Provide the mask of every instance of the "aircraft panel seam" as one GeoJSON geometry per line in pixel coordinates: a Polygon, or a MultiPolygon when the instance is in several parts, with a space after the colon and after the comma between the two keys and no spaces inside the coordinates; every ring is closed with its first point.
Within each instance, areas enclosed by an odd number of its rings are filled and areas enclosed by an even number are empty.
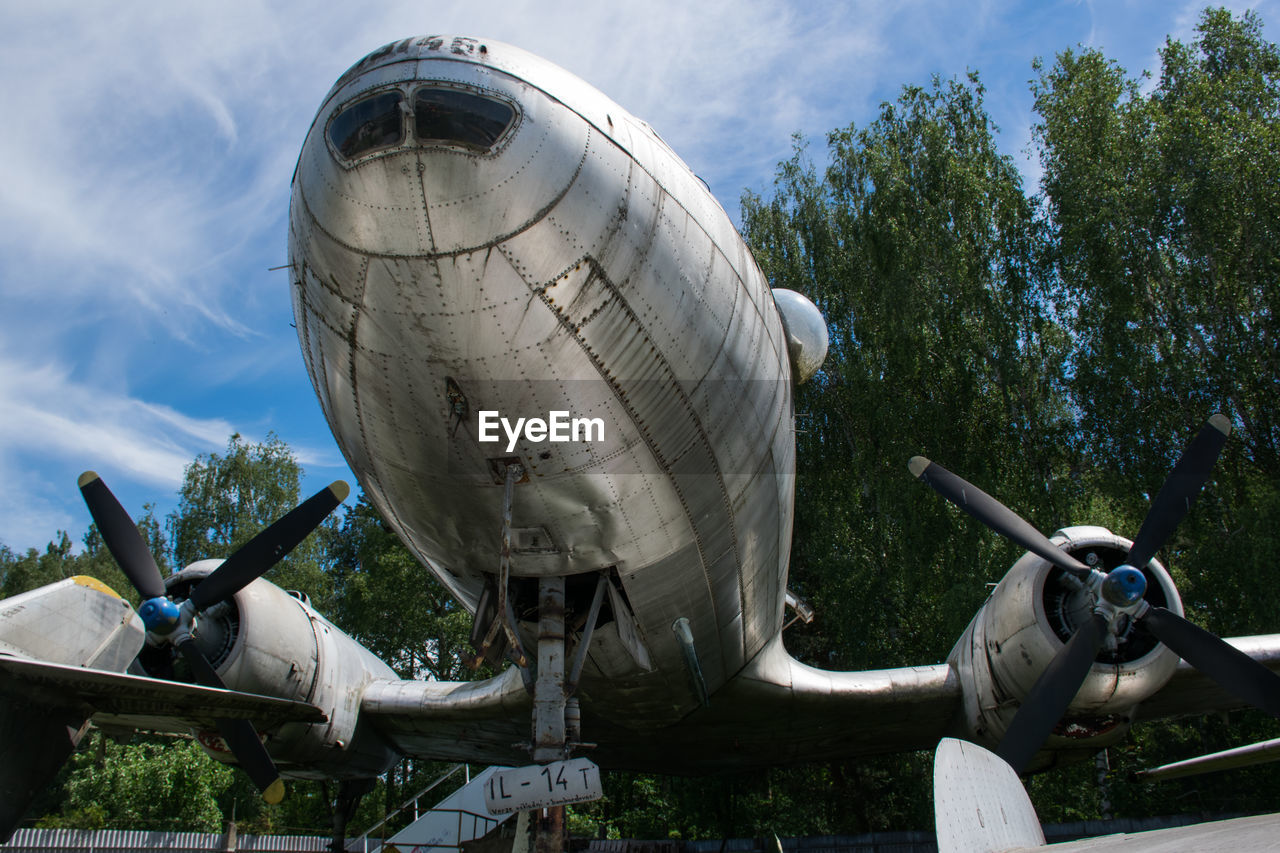
{"type": "Polygon", "coordinates": [[[492,238],[484,243],[452,250],[413,254],[381,252],[352,245],[323,226],[315,215],[304,191],[298,193],[312,228],[338,245],[367,259],[411,259],[434,260],[470,255],[484,249],[492,248],[530,230],[545,218],[565,197],[581,172],[590,150],[590,128],[588,138],[573,174],[562,189],[551,200],[517,228],[492,238]]]}
{"type": "MultiPolygon", "coordinates": [[[[712,607],[716,609],[713,581],[709,573],[712,561],[708,554],[705,533],[701,532],[684,490],[671,471],[670,464],[644,426],[617,379],[606,370],[600,356],[588,344],[580,329],[546,294],[546,287],[530,287],[554,314],[562,326],[580,346],[601,377],[614,392],[616,398],[639,428],[639,434],[667,475],[692,531],[712,607]]],[[[730,530],[730,545],[739,588],[742,583],[742,569],[738,555],[738,541],[722,473],[705,429],[696,415],[690,401],[686,399],[686,410],[691,413],[691,420],[710,461],[716,478],[721,503],[726,513],[730,530]]],[[[594,257],[587,255],[577,262],[587,264],[597,278],[614,297],[611,301],[619,310],[627,315],[631,323],[647,340],[652,340],[618,288],[594,257]]],[[[654,347],[654,358],[670,379],[675,392],[683,398],[684,394],[665,357],[654,347]]],[[[556,280],[568,274],[574,267],[570,265],[556,280]]],[[[715,622],[724,622],[718,614],[715,622]]]]}

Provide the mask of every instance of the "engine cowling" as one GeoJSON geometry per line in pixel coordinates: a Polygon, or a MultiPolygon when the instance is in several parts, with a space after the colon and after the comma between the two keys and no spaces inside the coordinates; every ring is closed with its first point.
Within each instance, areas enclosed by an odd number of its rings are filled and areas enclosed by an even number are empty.
{"type": "MultiPolygon", "coordinates": [[[[259,577],[229,599],[199,614],[194,634],[198,646],[230,689],[310,703],[324,711],[328,721],[316,724],[286,723],[274,730],[259,732],[282,775],[297,778],[368,778],[386,771],[398,757],[388,743],[360,718],[361,697],[371,681],[399,678],[386,664],[314,610],[301,594],[288,592],[259,577]]],[[[192,681],[181,659],[169,645],[144,648],[137,661],[149,676],[192,681]]],[[[184,600],[193,586],[221,564],[220,560],[200,561],[165,579],[168,594],[184,600]]],[[[216,731],[196,731],[196,739],[211,756],[227,764],[236,762],[216,731]]]]}
{"type": "MultiPolygon", "coordinates": [[[[964,728],[971,739],[995,749],[1032,686],[1079,626],[1089,619],[1093,609],[1080,581],[1036,555],[1029,552],[1015,563],[971,622],[948,657],[963,685],[964,728]]],[[[1105,644],[1063,718],[1029,769],[1035,770],[1082,758],[1121,739],[1128,730],[1134,708],[1168,682],[1179,663],[1179,657],[1146,633],[1128,626],[1105,644]]],[[[1085,526],[1058,530],[1051,540],[1087,565],[1107,571],[1122,563],[1132,543],[1101,527],[1085,526]]],[[[1163,566],[1153,559],[1142,571],[1147,580],[1147,602],[1184,614],[1175,585],[1163,566]]]]}

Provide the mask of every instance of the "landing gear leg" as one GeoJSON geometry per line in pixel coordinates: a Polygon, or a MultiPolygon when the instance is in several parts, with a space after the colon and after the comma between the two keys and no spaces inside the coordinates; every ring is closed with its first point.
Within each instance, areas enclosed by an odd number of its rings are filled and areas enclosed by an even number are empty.
{"type": "Polygon", "coordinates": [[[533,712],[533,761],[542,764],[565,759],[567,755],[565,712],[567,701],[565,671],[565,579],[561,577],[547,577],[539,581],[539,630],[537,656],[537,676],[534,687],[533,712]]]}
{"type": "MultiPolygon", "coordinates": [[[[575,742],[580,736],[576,701],[571,723],[567,722],[566,710],[579,675],[604,592],[604,580],[598,585],[590,612],[589,623],[571,671],[566,665],[565,577],[541,577],[538,590],[538,635],[536,655],[536,677],[533,682],[532,760],[539,765],[568,759],[571,730],[575,742]]],[[[514,483],[524,470],[511,464],[506,471],[503,510],[502,549],[500,566],[498,616],[507,628],[511,646],[518,651],[519,643],[507,597],[511,548],[511,520],[514,483]]],[[[565,806],[554,806],[535,811],[534,853],[561,853],[565,848],[565,806]]]]}
{"type": "Polygon", "coordinates": [[[562,853],[566,848],[566,837],[565,806],[560,805],[546,808],[537,813],[537,822],[534,853],[562,853]]]}
{"type": "Polygon", "coordinates": [[[364,796],[373,790],[376,780],[368,779],[342,780],[339,784],[337,797],[332,803],[331,809],[334,833],[330,848],[335,853],[342,853],[345,849],[347,826],[364,796]]]}
{"type": "MultiPolygon", "coordinates": [[[[542,578],[539,583],[539,630],[537,656],[537,676],[534,686],[533,713],[533,761],[544,764],[568,758],[568,748],[565,713],[567,702],[565,656],[565,579],[561,577],[542,578]]],[[[535,853],[561,853],[565,848],[565,813],[563,805],[542,809],[537,819],[535,838],[535,853]]]]}

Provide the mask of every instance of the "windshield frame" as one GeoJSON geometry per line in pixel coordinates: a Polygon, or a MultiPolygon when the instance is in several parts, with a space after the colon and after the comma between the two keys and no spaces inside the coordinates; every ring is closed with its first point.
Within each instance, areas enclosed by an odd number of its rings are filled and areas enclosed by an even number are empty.
{"type": "MultiPolygon", "coordinates": [[[[425,148],[440,147],[458,149],[481,155],[492,153],[500,149],[519,123],[521,112],[516,105],[507,99],[469,88],[435,82],[427,82],[414,88],[409,100],[412,123],[412,135],[416,144],[425,148]],[[485,104],[505,110],[507,115],[499,132],[487,134],[489,141],[484,144],[477,144],[458,137],[421,135],[422,121],[420,114],[420,100],[424,94],[432,92],[457,96],[460,100],[477,104],[485,104]]],[[[486,121],[495,122],[497,117],[480,115],[478,111],[472,111],[486,121]]]]}
{"type": "Polygon", "coordinates": [[[472,157],[493,158],[503,151],[524,121],[524,114],[519,103],[511,97],[493,90],[446,80],[429,80],[417,79],[381,86],[361,92],[346,100],[331,111],[323,130],[324,141],[335,161],[345,168],[352,168],[372,159],[413,150],[438,150],[462,153],[472,157]],[[500,133],[492,137],[492,143],[485,147],[464,140],[441,138],[419,138],[417,108],[419,94],[431,90],[456,93],[503,107],[510,111],[510,116],[500,133]],[[400,133],[396,142],[370,147],[352,156],[343,153],[334,141],[332,128],[353,109],[392,93],[399,97],[400,133]]]}
{"type": "Polygon", "coordinates": [[[403,147],[409,134],[405,104],[406,100],[405,93],[398,87],[390,87],[363,93],[335,109],[326,123],[324,134],[326,142],[339,162],[354,163],[362,161],[372,156],[403,147]],[[334,128],[360,108],[386,98],[395,95],[394,109],[398,120],[398,135],[394,140],[371,145],[353,154],[346,153],[334,138],[334,128]]]}

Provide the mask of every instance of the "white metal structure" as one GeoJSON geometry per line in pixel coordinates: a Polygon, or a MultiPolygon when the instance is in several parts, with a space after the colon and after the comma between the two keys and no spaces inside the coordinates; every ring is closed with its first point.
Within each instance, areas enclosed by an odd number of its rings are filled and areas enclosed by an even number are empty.
{"type": "Polygon", "coordinates": [[[514,815],[512,813],[492,814],[485,804],[484,787],[493,773],[506,768],[489,767],[470,779],[467,783],[447,796],[413,822],[387,839],[382,847],[365,847],[370,850],[413,850],[417,853],[456,853],[464,843],[482,837],[514,815]]]}

